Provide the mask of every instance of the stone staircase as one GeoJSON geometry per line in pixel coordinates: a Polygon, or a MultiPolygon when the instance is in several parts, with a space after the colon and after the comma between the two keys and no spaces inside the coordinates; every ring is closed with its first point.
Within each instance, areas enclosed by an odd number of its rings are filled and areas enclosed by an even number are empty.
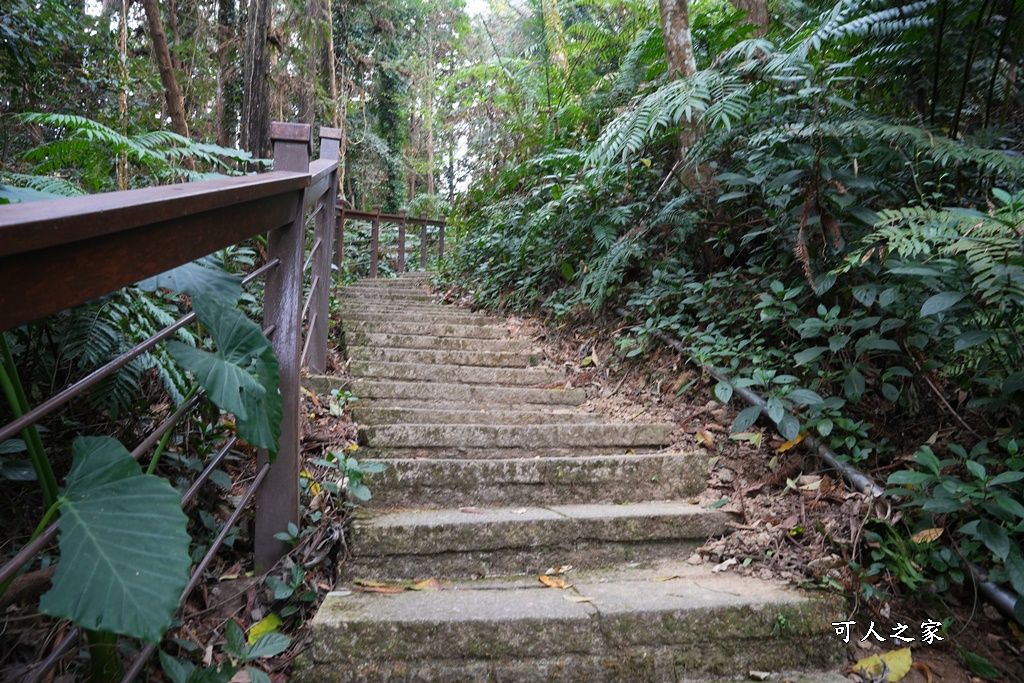
{"type": "Polygon", "coordinates": [[[312,624],[312,645],[294,666],[298,681],[699,681],[745,679],[751,670],[772,672],[770,680],[843,681],[842,677],[824,672],[781,677],[784,670],[828,670],[844,657],[831,624],[843,615],[840,603],[684,562],[694,548],[727,531],[728,514],[686,502],[704,487],[707,454],[665,451],[673,424],[616,424],[581,407],[587,398],[581,389],[565,389],[562,373],[540,366],[529,342],[512,339],[500,319],[434,304],[420,273],[391,280],[364,281],[342,289],[344,338],[357,402],[351,414],[360,425],[360,459],[384,461],[389,469],[369,482],[375,497],[350,532],[354,558],[343,568],[348,581],[328,597],[312,624]],[[427,579],[430,590],[365,592],[367,581],[380,581],[386,591],[427,579]]]}

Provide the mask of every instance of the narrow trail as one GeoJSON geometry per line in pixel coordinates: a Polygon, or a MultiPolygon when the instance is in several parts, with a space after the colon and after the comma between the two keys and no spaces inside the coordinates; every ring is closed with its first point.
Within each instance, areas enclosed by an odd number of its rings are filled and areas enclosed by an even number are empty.
{"type": "Polygon", "coordinates": [[[346,579],[326,600],[313,623],[313,644],[296,666],[296,681],[690,681],[746,678],[752,670],[770,672],[775,681],[843,681],[841,675],[823,672],[844,661],[843,647],[830,625],[843,610],[835,600],[682,562],[694,548],[727,531],[728,514],[688,502],[705,484],[707,454],[663,450],[670,442],[671,424],[617,424],[599,414],[582,412],[583,391],[565,388],[561,372],[537,366],[528,343],[512,339],[501,320],[434,304],[420,275],[410,274],[396,280],[360,282],[341,291],[346,355],[353,378],[351,391],[361,399],[352,416],[360,425],[360,455],[389,465],[373,482],[374,499],[352,528],[352,559],[344,568],[346,579]]]}

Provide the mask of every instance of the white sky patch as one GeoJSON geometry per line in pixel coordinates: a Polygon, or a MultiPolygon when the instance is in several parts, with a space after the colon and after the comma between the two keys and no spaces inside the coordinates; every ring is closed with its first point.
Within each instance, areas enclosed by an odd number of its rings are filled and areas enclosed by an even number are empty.
{"type": "Polygon", "coordinates": [[[488,13],[490,10],[487,0],[466,0],[466,11],[471,16],[476,16],[484,13],[488,13]]]}

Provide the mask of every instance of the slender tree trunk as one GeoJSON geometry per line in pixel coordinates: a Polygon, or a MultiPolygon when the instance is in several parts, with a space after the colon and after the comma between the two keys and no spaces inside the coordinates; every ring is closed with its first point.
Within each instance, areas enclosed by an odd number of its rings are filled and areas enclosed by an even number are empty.
{"type": "Polygon", "coordinates": [[[250,0],[247,13],[243,84],[243,95],[241,133],[241,147],[259,158],[265,158],[270,156],[270,98],[268,78],[269,62],[267,51],[267,35],[270,23],[271,5],[270,0],[250,0]]]}
{"type": "Polygon", "coordinates": [[[746,23],[755,26],[754,37],[762,37],[768,30],[768,11],[767,0],[731,0],[734,7],[738,10],[746,12],[746,23]]]}
{"type": "Polygon", "coordinates": [[[565,42],[564,29],[557,6],[557,0],[541,0],[545,38],[551,60],[560,70],[565,71],[567,67],[567,60],[565,52],[565,42]]]}
{"type": "Polygon", "coordinates": [[[169,49],[163,27],[160,9],[157,0],[143,0],[143,4],[152,39],[154,56],[156,60],[162,84],[164,88],[168,114],[171,119],[172,129],[175,133],[187,137],[189,133],[185,116],[183,101],[173,68],[169,49]]]}
{"type": "Polygon", "coordinates": [[[427,161],[427,194],[432,197],[435,195],[434,152],[434,141],[433,118],[434,114],[433,101],[434,94],[433,87],[435,76],[435,64],[434,45],[431,37],[428,33],[427,76],[426,81],[426,108],[425,117],[427,161]]]}
{"type": "Polygon", "coordinates": [[[236,0],[219,0],[218,7],[218,77],[217,110],[218,129],[217,144],[226,147],[234,147],[237,140],[238,117],[241,93],[239,72],[237,65],[238,11],[236,0]]]}
{"type": "Polygon", "coordinates": [[[680,77],[687,78],[693,76],[696,72],[696,66],[692,43],[687,0],[660,0],[660,12],[667,64],[672,78],[680,77]]]}
{"type": "Polygon", "coordinates": [[[327,72],[329,76],[329,89],[331,100],[330,108],[332,127],[340,128],[338,109],[338,101],[339,95],[336,65],[333,19],[333,0],[325,0],[327,13],[326,21],[327,37],[327,44],[325,52],[325,57],[327,64],[327,72]]]}

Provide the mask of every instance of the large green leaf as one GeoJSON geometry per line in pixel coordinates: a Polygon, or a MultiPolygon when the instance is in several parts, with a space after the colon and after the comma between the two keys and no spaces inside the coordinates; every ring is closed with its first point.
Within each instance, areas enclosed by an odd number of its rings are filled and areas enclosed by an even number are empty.
{"type": "Polygon", "coordinates": [[[170,342],[167,349],[181,365],[192,372],[213,401],[221,408],[235,414],[238,434],[250,444],[268,449],[272,453],[277,453],[283,415],[279,389],[280,379],[278,363],[272,347],[260,328],[232,304],[218,298],[207,295],[193,298],[193,308],[199,320],[209,331],[217,346],[215,353],[199,350],[179,342],[170,342]]]}
{"type": "Polygon", "coordinates": [[[136,286],[147,291],[152,291],[161,288],[184,293],[194,297],[202,295],[216,296],[233,304],[240,298],[242,289],[241,279],[226,272],[216,260],[211,258],[204,258],[199,261],[185,264],[156,276],[140,281],[136,286]]]}
{"type": "Polygon", "coordinates": [[[41,612],[70,619],[86,629],[116,632],[156,643],[170,625],[180,595],[187,582],[190,564],[187,519],[180,507],[180,495],[163,479],[142,473],[140,468],[120,442],[108,437],[80,437],[73,443],[73,466],[67,478],[67,488],[62,499],[59,543],[61,560],[53,579],[53,587],[40,601],[41,612]]]}

